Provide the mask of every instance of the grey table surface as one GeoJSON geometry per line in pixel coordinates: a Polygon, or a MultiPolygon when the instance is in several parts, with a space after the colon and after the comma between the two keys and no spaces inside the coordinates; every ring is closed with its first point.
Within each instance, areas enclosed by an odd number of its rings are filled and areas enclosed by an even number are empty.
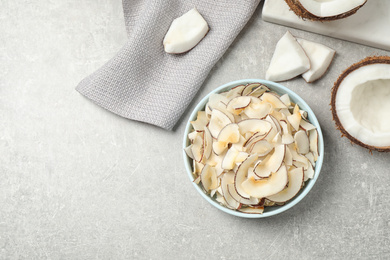
{"type": "Polygon", "coordinates": [[[70,0],[12,1],[0,0],[0,259],[390,259],[390,191],[390,154],[370,152],[341,138],[333,123],[329,105],[331,88],[338,75],[351,64],[369,55],[390,54],[385,51],[293,29],[289,30],[296,36],[323,43],[335,49],[337,54],[327,74],[314,84],[307,84],[301,77],[282,83],[303,97],[315,112],[322,126],[325,142],[325,161],[319,180],[306,198],[293,208],[277,216],[254,220],[238,218],[222,212],[207,203],[192,186],[184,168],[182,156],[182,137],[187,118],[197,102],[210,91],[229,81],[247,78],[263,78],[278,40],[288,28],[261,21],[261,4],[253,17],[231,47],[214,68],[176,129],[170,132],[145,124],[124,119],[95,105],[73,90],[80,80],[101,66],[119,50],[126,40],[121,1],[86,0],[82,1],[70,0]]]}

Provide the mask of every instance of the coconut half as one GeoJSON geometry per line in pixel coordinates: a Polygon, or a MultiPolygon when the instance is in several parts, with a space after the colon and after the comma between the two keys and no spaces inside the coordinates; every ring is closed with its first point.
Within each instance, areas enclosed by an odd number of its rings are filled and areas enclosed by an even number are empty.
{"type": "Polygon", "coordinates": [[[292,11],[298,16],[305,19],[316,21],[330,21],[335,20],[342,19],[354,14],[365,4],[367,0],[284,0],[289,6],[292,11]]]}
{"type": "Polygon", "coordinates": [[[331,102],[333,119],[341,133],[353,142],[368,149],[384,152],[390,152],[390,118],[389,114],[390,108],[390,56],[375,56],[373,57],[368,57],[359,62],[352,65],[342,73],[334,84],[331,102]]]}

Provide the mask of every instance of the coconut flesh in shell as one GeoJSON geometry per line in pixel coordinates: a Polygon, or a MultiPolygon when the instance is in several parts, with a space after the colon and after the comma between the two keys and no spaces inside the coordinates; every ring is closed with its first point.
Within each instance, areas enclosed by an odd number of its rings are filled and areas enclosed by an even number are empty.
{"type": "Polygon", "coordinates": [[[343,72],[335,83],[332,92],[332,99],[331,104],[333,117],[338,128],[343,134],[353,142],[371,150],[382,151],[390,151],[390,118],[389,114],[390,108],[390,56],[381,56],[379,57],[369,57],[353,65],[343,72]]]}
{"type": "Polygon", "coordinates": [[[311,20],[328,21],[340,19],[345,18],[355,13],[365,4],[367,0],[284,0],[289,6],[294,13],[302,18],[311,20]]]}

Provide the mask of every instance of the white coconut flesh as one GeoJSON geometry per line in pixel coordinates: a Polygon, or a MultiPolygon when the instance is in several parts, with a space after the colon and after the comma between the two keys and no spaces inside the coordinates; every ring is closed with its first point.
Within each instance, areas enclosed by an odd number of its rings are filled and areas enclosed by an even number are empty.
{"type": "Polygon", "coordinates": [[[310,61],[303,49],[293,36],[287,31],[285,35],[279,40],[275,48],[275,50],[268,69],[266,73],[266,79],[273,81],[284,81],[295,77],[309,70],[311,65],[310,66],[310,61]]]}
{"type": "Polygon", "coordinates": [[[207,23],[199,12],[194,8],[189,11],[180,17],[176,18],[172,23],[169,29],[164,38],[163,42],[164,48],[167,53],[182,53],[186,52],[190,50],[194,47],[202,40],[209,30],[208,24],[207,23]]]}
{"type": "Polygon", "coordinates": [[[211,95],[206,106],[207,111],[197,113],[197,119],[190,122],[193,130],[188,136],[189,145],[185,150],[186,154],[193,162],[193,169],[194,183],[202,186],[204,191],[225,207],[247,213],[261,214],[265,207],[279,205],[284,203],[294,197],[302,185],[288,184],[289,176],[295,172],[297,168],[303,169],[304,181],[314,177],[314,168],[315,162],[318,158],[318,134],[315,126],[306,121],[307,113],[291,100],[287,94],[281,96],[258,83],[252,83],[245,86],[239,86],[227,92],[211,95]],[[272,203],[265,198],[279,193],[277,203],[272,203]]]}
{"type": "Polygon", "coordinates": [[[385,147],[390,146],[390,118],[389,114],[390,108],[390,65],[386,64],[370,64],[362,67],[350,73],[341,83],[338,88],[335,102],[336,112],[341,124],[346,131],[353,137],[368,145],[378,147],[385,147]]]}
{"type": "Polygon", "coordinates": [[[320,17],[329,17],[336,16],[341,14],[346,13],[364,4],[367,0],[299,0],[300,4],[309,12],[314,15],[320,17]]]}
{"type": "Polygon", "coordinates": [[[307,83],[313,82],[318,79],[323,75],[324,75],[333,59],[336,51],[324,45],[306,40],[297,38],[298,43],[300,44],[309,58],[311,65],[310,69],[306,72],[301,75],[307,83]]]}

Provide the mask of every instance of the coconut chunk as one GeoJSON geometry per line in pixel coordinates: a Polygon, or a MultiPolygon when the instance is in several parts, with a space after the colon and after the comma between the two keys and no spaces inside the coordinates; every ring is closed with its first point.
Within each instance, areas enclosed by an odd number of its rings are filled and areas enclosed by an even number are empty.
{"type": "Polygon", "coordinates": [[[310,152],[306,154],[305,153],[305,157],[309,160],[313,167],[314,165],[315,167],[315,161],[314,154],[311,152],[310,152]]]}
{"type": "Polygon", "coordinates": [[[202,161],[204,153],[204,133],[203,130],[201,135],[197,135],[193,142],[192,146],[191,147],[191,151],[193,155],[195,161],[200,162],[202,161]]]}
{"type": "Polygon", "coordinates": [[[236,97],[241,96],[241,94],[243,90],[246,86],[247,85],[239,85],[235,87],[234,87],[229,91],[226,93],[226,98],[230,99],[229,100],[236,97]]]}
{"type": "Polygon", "coordinates": [[[319,154],[318,147],[318,133],[316,129],[314,129],[309,131],[309,142],[310,150],[313,154],[315,160],[317,160],[319,154]]]}
{"type": "Polygon", "coordinates": [[[221,188],[222,194],[226,203],[226,206],[233,209],[237,209],[240,208],[241,204],[234,199],[230,194],[228,189],[228,185],[233,183],[234,181],[234,173],[232,172],[227,172],[222,176],[221,183],[221,188]]]}
{"type": "Polygon", "coordinates": [[[207,105],[211,110],[216,109],[226,108],[227,103],[228,105],[229,100],[227,97],[221,94],[215,93],[214,93],[209,96],[209,100],[207,104],[207,105]]]}
{"type": "Polygon", "coordinates": [[[273,94],[269,93],[265,93],[261,96],[261,100],[270,104],[274,107],[272,108],[279,108],[277,109],[287,108],[287,107],[281,99],[277,96],[273,94]]]}
{"type": "Polygon", "coordinates": [[[235,160],[239,152],[238,150],[233,147],[231,147],[227,152],[222,161],[222,165],[221,165],[223,169],[230,170],[234,168],[235,164],[235,160]]]}
{"type": "Polygon", "coordinates": [[[293,113],[291,116],[287,116],[287,119],[288,121],[294,129],[296,131],[300,130],[299,129],[300,123],[302,118],[301,115],[298,105],[295,105],[293,113]]]}
{"type": "Polygon", "coordinates": [[[256,142],[247,150],[251,153],[255,153],[259,156],[265,156],[273,150],[274,146],[267,141],[265,140],[261,140],[256,142]]]}
{"type": "Polygon", "coordinates": [[[209,30],[209,27],[207,23],[200,13],[194,8],[174,20],[164,38],[163,42],[164,48],[167,53],[171,53],[175,54],[187,52],[196,46],[205,36],[209,30]]]}
{"type": "Polygon", "coordinates": [[[217,109],[213,109],[211,115],[210,121],[208,127],[212,136],[215,138],[217,138],[221,130],[227,125],[231,123],[232,123],[232,121],[227,115],[227,114],[217,109]]]}
{"type": "Polygon", "coordinates": [[[280,145],[276,146],[272,155],[268,155],[264,160],[260,162],[254,167],[254,174],[260,178],[264,178],[270,176],[271,173],[275,172],[280,168],[283,163],[284,158],[285,156],[286,146],[284,145],[280,145]]]}
{"type": "Polygon", "coordinates": [[[208,124],[209,120],[207,116],[205,111],[198,111],[196,120],[190,122],[192,125],[194,129],[194,130],[198,131],[202,131],[207,124],[208,124]]]}
{"type": "Polygon", "coordinates": [[[304,173],[303,168],[295,168],[289,171],[288,172],[288,186],[284,189],[278,193],[274,195],[268,196],[267,199],[274,202],[286,202],[295,197],[301,188],[303,184],[304,177],[304,173]]]}
{"type": "Polygon", "coordinates": [[[285,35],[279,40],[276,46],[275,50],[265,77],[267,80],[276,81],[284,81],[295,77],[309,70],[310,68],[310,61],[303,49],[293,36],[287,31],[285,35]]]}
{"type": "Polygon", "coordinates": [[[260,119],[261,119],[267,116],[272,110],[272,105],[268,103],[254,103],[256,104],[252,104],[245,108],[244,112],[249,118],[260,119]]]}
{"type": "Polygon", "coordinates": [[[227,186],[229,194],[231,195],[231,197],[239,203],[247,205],[256,205],[259,203],[259,199],[251,197],[248,199],[241,197],[237,192],[234,184],[228,184],[227,186]]]}
{"type": "Polygon", "coordinates": [[[291,106],[291,102],[289,97],[288,94],[283,94],[285,95],[280,96],[280,100],[287,106],[285,107],[289,107],[291,106]]]}
{"type": "Polygon", "coordinates": [[[293,159],[292,154],[290,150],[290,147],[288,146],[286,146],[286,151],[284,161],[283,161],[286,166],[292,166],[293,164],[293,159]]]}
{"type": "Polygon", "coordinates": [[[301,128],[307,132],[311,130],[316,129],[316,127],[310,123],[305,120],[301,120],[300,123],[300,128],[301,128]]]}
{"type": "Polygon", "coordinates": [[[241,96],[245,96],[252,92],[253,90],[258,88],[261,84],[262,83],[250,83],[252,84],[247,84],[243,90],[242,91],[241,96]]]}
{"type": "Polygon", "coordinates": [[[239,96],[230,100],[228,104],[227,105],[227,110],[232,113],[236,115],[240,114],[245,108],[249,106],[251,102],[251,98],[247,96],[239,96]]]}
{"type": "Polygon", "coordinates": [[[264,206],[260,206],[256,207],[247,207],[238,209],[238,211],[249,214],[262,214],[264,211],[264,206]]]}
{"type": "Polygon", "coordinates": [[[305,131],[301,130],[297,131],[294,136],[295,143],[297,150],[297,152],[301,154],[305,154],[309,153],[310,149],[309,144],[309,139],[305,131]]]}
{"type": "Polygon", "coordinates": [[[194,156],[192,152],[192,144],[188,146],[184,149],[184,150],[186,154],[189,158],[194,159],[194,156]]]}
{"type": "Polygon", "coordinates": [[[253,197],[258,198],[264,198],[275,194],[283,190],[286,185],[288,181],[288,175],[287,170],[285,165],[283,164],[278,171],[274,173],[268,178],[257,180],[253,178],[249,178],[242,183],[242,187],[246,193],[253,197]]]}
{"type": "Polygon", "coordinates": [[[286,120],[282,120],[281,119],[280,124],[283,130],[282,141],[283,144],[290,144],[294,142],[294,138],[293,138],[291,130],[289,126],[289,125],[286,120]]]}
{"type": "Polygon", "coordinates": [[[258,133],[259,135],[263,135],[269,132],[271,128],[272,127],[270,123],[264,120],[258,119],[246,119],[248,120],[243,120],[237,123],[238,127],[239,125],[239,130],[241,134],[250,133],[258,133]]]}
{"type": "Polygon", "coordinates": [[[302,46],[307,56],[309,57],[311,66],[309,70],[301,75],[306,82],[310,83],[315,81],[323,76],[327,70],[332,61],[336,51],[322,44],[306,40],[299,38],[297,38],[298,43],[302,46]]]}
{"type": "Polygon", "coordinates": [[[248,157],[240,164],[236,172],[234,182],[235,188],[238,194],[242,197],[246,199],[250,199],[250,195],[244,191],[242,187],[242,183],[246,180],[248,172],[248,170],[251,166],[258,158],[257,154],[253,154],[248,157]]]}
{"type": "Polygon", "coordinates": [[[204,155],[203,155],[205,159],[208,159],[210,156],[212,151],[213,139],[209,130],[205,125],[204,127],[204,155]]]}
{"type": "Polygon", "coordinates": [[[214,168],[207,164],[203,167],[201,174],[200,175],[200,180],[206,192],[208,192],[213,189],[216,189],[218,186],[218,181],[216,171],[214,168]]]}
{"type": "Polygon", "coordinates": [[[308,181],[306,180],[311,179],[314,177],[314,173],[315,173],[313,165],[310,162],[307,168],[307,169],[304,170],[304,181],[308,181]]]}

